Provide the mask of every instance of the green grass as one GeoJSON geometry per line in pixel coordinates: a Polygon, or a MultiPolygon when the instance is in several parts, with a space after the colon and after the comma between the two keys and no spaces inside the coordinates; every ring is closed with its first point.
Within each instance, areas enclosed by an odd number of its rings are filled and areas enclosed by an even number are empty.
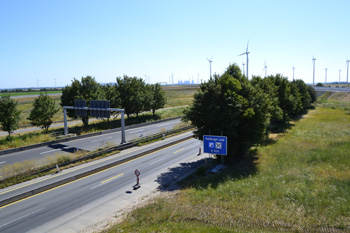
{"type": "Polygon", "coordinates": [[[158,198],[151,203],[128,214],[122,223],[111,227],[107,232],[284,232],[350,232],[350,116],[343,107],[336,104],[332,107],[326,106],[322,102],[316,109],[311,111],[303,118],[295,123],[292,128],[275,142],[256,148],[248,155],[233,165],[228,166],[221,174],[202,176],[198,173],[183,181],[181,192],[158,198]]]}
{"type": "Polygon", "coordinates": [[[193,100],[193,96],[194,94],[198,89],[198,87],[192,87],[194,88],[178,89],[165,89],[165,95],[167,99],[167,102],[165,106],[166,108],[169,107],[183,106],[192,104],[193,100]]]}
{"type": "MultiPolygon", "coordinates": [[[[32,109],[34,100],[39,97],[26,97],[24,98],[16,99],[17,102],[18,100],[18,110],[22,111],[21,113],[20,126],[23,126],[30,125],[30,121],[27,118],[29,117],[31,110],[32,109]]],[[[56,107],[60,109],[53,117],[52,121],[63,121],[63,111],[61,106],[60,105],[60,96],[51,96],[51,98],[53,98],[55,102],[56,107]]]]}
{"type": "Polygon", "coordinates": [[[38,95],[42,93],[53,94],[58,93],[62,93],[62,91],[41,91],[43,92],[37,91],[39,92],[16,92],[4,93],[0,93],[0,96],[4,96],[8,95],[13,96],[23,96],[38,95]]]}

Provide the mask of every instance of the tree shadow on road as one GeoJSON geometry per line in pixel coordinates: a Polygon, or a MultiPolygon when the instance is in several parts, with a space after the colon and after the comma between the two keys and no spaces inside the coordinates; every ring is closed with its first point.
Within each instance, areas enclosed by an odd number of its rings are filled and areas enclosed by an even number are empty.
{"type": "Polygon", "coordinates": [[[170,168],[168,172],[163,173],[157,177],[155,181],[159,183],[158,190],[159,191],[173,191],[179,189],[179,187],[177,183],[181,180],[182,180],[199,168],[204,165],[208,163],[206,161],[203,157],[203,159],[197,161],[186,163],[181,163],[180,166],[174,167],[175,168],[170,168]]]}
{"type": "Polygon", "coordinates": [[[233,162],[225,167],[223,171],[215,174],[208,173],[212,168],[218,165],[216,159],[209,159],[206,163],[204,159],[194,162],[187,163],[183,163],[178,167],[172,168],[167,172],[160,175],[156,180],[159,184],[158,191],[172,191],[182,189],[190,188],[201,189],[212,188],[216,189],[220,184],[225,182],[229,180],[242,179],[250,176],[255,174],[257,170],[257,150],[251,150],[247,155],[242,158],[238,160],[233,162]]]}
{"type": "Polygon", "coordinates": [[[77,151],[81,151],[88,152],[87,150],[83,150],[83,149],[77,147],[73,147],[62,144],[58,143],[60,144],[55,144],[49,145],[47,146],[53,149],[59,149],[63,152],[72,153],[76,153],[77,151]]]}

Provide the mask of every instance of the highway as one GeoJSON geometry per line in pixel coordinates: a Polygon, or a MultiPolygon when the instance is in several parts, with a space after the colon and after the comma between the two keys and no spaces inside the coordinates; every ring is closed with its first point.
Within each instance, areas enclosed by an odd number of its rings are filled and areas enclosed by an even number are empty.
{"type": "MultiPolygon", "coordinates": [[[[0,208],[0,232],[76,232],[88,229],[109,217],[114,216],[124,209],[133,206],[147,195],[156,191],[165,191],[172,190],[173,186],[167,187],[176,181],[179,177],[187,175],[197,167],[204,162],[204,155],[197,156],[201,142],[193,138],[185,141],[145,155],[137,159],[113,167],[95,174],[74,181],[50,190],[8,205],[0,208]],[[141,173],[140,178],[141,188],[137,190],[132,190],[132,186],[136,183],[135,169],[139,169],[141,173]]],[[[144,147],[134,148],[123,151],[121,156],[126,156],[133,153],[137,150],[140,152],[152,146],[151,144],[144,147]]],[[[6,190],[0,190],[0,197],[6,193],[11,192],[11,188],[6,190]]],[[[160,144],[173,139],[169,138],[168,140],[156,142],[155,144],[160,144]]],[[[41,181],[32,181],[37,185],[41,181]]],[[[27,189],[32,184],[25,184],[27,189]]],[[[184,137],[184,135],[179,135],[178,138],[184,137]]],[[[13,187],[13,189],[17,189],[21,187],[13,187]]]]}
{"type": "MultiPolygon", "coordinates": [[[[45,158],[51,156],[59,154],[60,155],[69,155],[73,153],[77,150],[94,151],[102,147],[114,145],[119,145],[121,141],[121,131],[117,132],[109,133],[91,137],[70,141],[64,143],[51,145],[18,152],[4,155],[0,155],[0,167],[6,164],[12,164],[16,162],[21,162],[25,160],[41,159],[44,164],[45,158]]],[[[146,136],[151,134],[158,133],[164,128],[166,130],[171,130],[175,126],[181,122],[180,118],[175,120],[168,121],[130,129],[126,130],[126,140],[128,141],[142,136],[146,136]]]]}
{"type": "Polygon", "coordinates": [[[350,88],[346,87],[325,87],[313,86],[316,91],[332,92],[350,92],[350,88]]]}

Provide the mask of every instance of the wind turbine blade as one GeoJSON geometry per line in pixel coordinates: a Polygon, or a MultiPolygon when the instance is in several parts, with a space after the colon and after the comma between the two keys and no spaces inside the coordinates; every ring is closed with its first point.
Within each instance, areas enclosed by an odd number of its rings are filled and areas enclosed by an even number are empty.
{"type": "Polygon", "coordinates": [[[246,55],[245,54],[247,53],[243,53],[239,55],[238,56],[246,55]]]}
{"type": "Polygon", "coordinates": [[[246,52],[247,54],[248,52],[249,40],[248,39],[246,52]]]}

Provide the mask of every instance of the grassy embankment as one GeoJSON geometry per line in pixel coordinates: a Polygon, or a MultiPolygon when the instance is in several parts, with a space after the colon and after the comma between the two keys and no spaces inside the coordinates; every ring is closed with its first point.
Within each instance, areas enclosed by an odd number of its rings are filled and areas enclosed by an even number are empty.
{"type": "MultiPolygon", "coordinates": [[[[50,131],[46,133],[39,131],[28,133],[14,134],[14,139],[10,141],[6,141],[6,136],[0,137],[0,150],[3,150],[43,142],[54,140],[57,138],[51,133],[62,133],[64,128],[50,129],[50,131]]],[[[164,108],[184,106],[191,104],[193,99],[193,95],[197,88],[188,88],[184,89],[165,89],[165,94],[168,101],[164,108]]],[[[131,116],[130,119],[126,119],[126,125],[128,125],[150,121],[169,118],[183,115],[183,111],[186,107],[181,107],[179,108],[157,110],[155,119],[150,112],[140,114],[138,120],[135,116],[131,116]]],[[[109,122],[105,120],[90,122],[88,128],[83,128],[81,123],[69,127],[69,133],[83,134],[120,127],[120,121],[112,120],[109,122]]],[[[16,99],[18,102],[18,109],[22,111],[20,125],[28,125],[29,123],[28,119],[31,110],[33,101],[36,97],[29,97],[25,98],[16,99]]],[[[60,95],[51,97],[55,100],[56,106],[60,108],[60,111],[53,116],[53,121],[63,121],[63,116],[62,109],[60,105],[60,95]]]]}
{"type": "Polygon", "coordinates": [[[251,154],[235,164],[226,168],[222,174],[202,176],[200,171],[183,182],[181,191],[156,199],[151,203],[134,211],[126,216],[123,222],[110,228],[107,232],[279,232],[283,231],[292,232],[301,232],[305,231],[316,232],[350,232],[350,101],[350,94],[327,94],[320,98],[320,102],[315,110],[311,110],[305,117],[294,123],[293,127],[275,142],[255,148],[251,154]]]}

